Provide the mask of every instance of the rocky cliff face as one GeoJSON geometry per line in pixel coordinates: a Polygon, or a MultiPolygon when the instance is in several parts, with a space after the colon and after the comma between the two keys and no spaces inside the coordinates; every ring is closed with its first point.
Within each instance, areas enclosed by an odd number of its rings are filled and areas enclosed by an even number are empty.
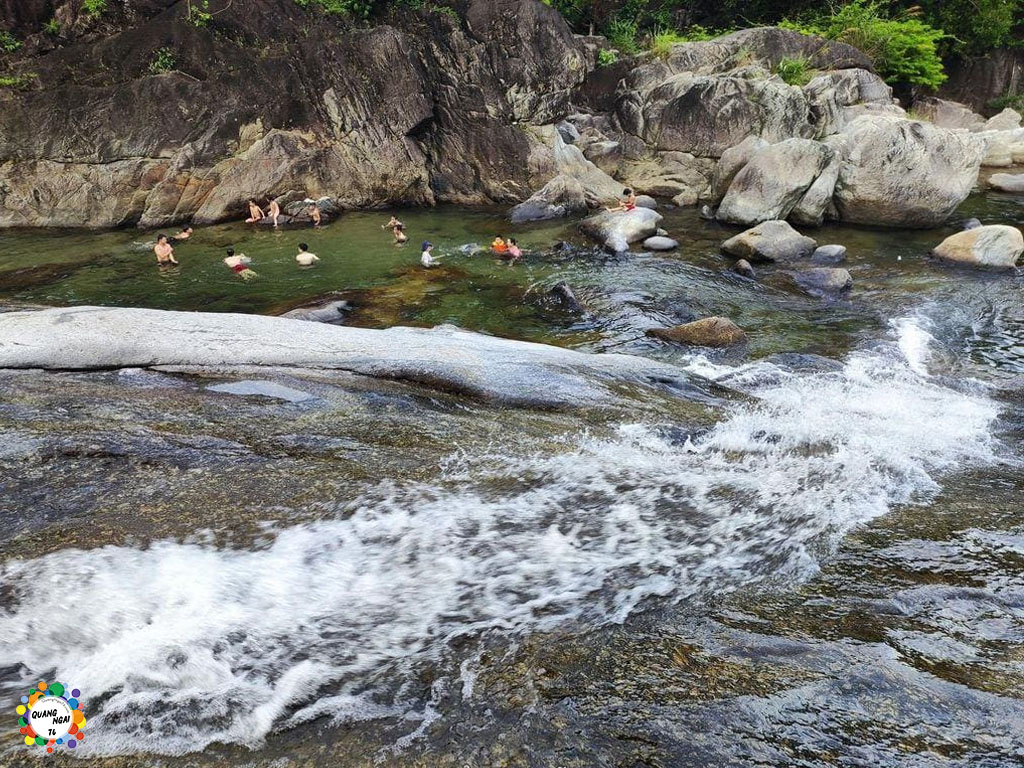
{"type": "Polygon", "coordinates": [[[199,28],[187,21],[187,2],[144,0],[119,4],[96,22],[78,12],[79,2],[4,2],[19,35],[28,40],[15,72],[30,76],[28,90],[0,89],[0,226],[153,227],[190,219],[203,224],[240,214],[248,197],[291,199],[329,195],[343,206],[358,207],[397,203],[519,201],[550,174],[550,155],[525,126],[551,124],[569,112],[570,93],[583,81],[587,64],[581,48],[557,13],[535,0],[466,0],[457,18],[439,12],[403,11],[373,28],[356,28],[287,0],[253,0],[217,13],[209,27],[199,28]],[[59,46],[37,29],[51,16],[61,21],[66,43],[59,46]],[[151,66],[162,48],[174,57],[171,71],[154,73],[151,66]]]}

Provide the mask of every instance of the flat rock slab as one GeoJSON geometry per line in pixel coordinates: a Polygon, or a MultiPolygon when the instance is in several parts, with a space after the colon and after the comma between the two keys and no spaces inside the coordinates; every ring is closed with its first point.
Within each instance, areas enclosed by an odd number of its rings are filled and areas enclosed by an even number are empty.
{"type": "Polygon", "coordinates": [[[992,175],[989,179],[989,184],[993,189],[1001,191],[1017,193],[1024,193],[1024,174],[1014,174],[998,173],[992,175]]]}
{"type": "Polygon", "coordinates": [[[602,243],[605,248],[616,253],[627,251],[630,243],[640,241],[655,235],[662,216],[653,210],[639,207],[631,211],[606,211],[584,219],[579,225],[582,232],[602,243]]]}
{"type": "Polygon", "coordinates": [[[146,309],[81,307],[0,313],[0,369],[96,370],[164,366],[278,366],[343,370],[373,377],[404,381],[505,405],[544,408],[567,408],[614,404],[620,397],[612,392],[625,382],[703,402],[716,400],[698,386],[706,383],[674,366],[629,355],[584,353],[552,346],[504,339],[442,326],[433,329],[399,328],[373,330],[254,315],[222,313],[176,312],[146,309]]]}
{"type": "Polygon", "coordinates": [[[811,259],[812,263],[820,265],[829,265],[841,263],[845,260],[847,251],[846,247],[838,244],[831,244],[818,247],[811,255],[811,259]]]}

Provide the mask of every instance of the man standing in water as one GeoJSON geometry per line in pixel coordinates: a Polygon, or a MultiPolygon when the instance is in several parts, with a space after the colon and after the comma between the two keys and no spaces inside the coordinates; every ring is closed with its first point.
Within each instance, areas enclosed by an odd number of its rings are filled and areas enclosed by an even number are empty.
{"type": "Polygon", "coordinates": [[[304,267],[304,268],[313,266],[319,259],[316,255],[308,251],[308,245],[305,243],[300,243],[298,246],[299,251],[295,258],[300,267],[304,267]]]}
{"type": "Polygon", "coordinates": [[[173,249],[166,235],[159,234],[154,249],[158,264],[162,266],[172,264],[176,266],[179,262],[174,258],[173,249]]]}

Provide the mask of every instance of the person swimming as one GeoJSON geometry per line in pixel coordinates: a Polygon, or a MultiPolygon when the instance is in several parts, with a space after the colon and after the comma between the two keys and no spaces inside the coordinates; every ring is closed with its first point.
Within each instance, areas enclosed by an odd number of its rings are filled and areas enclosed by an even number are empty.
{"type": "Polygon", "coordinates": [[[244,223],[258,223],[264,219],[265,215],[262,209],[256,204],[255,200],[251,199],[248,202],[249,216],[244,223]]]}
{"type": "Polygon", "coordinates": [[[158,264],[162,266],[173,264],[176,265],[180,263],[174,258],[173,247],[170,243],[168,237],[163,234],[158,235],[156,244],[153,250],[156,256],[158,264]]]}
{"type": "Polygon", "coordinates": [[[425,241],[422,245],[421,261],[422,267],[429,268],[439,263],[441,257],[434,257],[432,253],[433,244],[425,241]]]}
{"type": "Polygon", "coordinates": [[[186,226],[178,233],[173,236],[173,240],[180,241],[190,238],[193,233],[193,228],[190,226],[186,226]]]}
{"type": "Polygon", "coordinates": [[[321,260],[316,255],[308,251],[308,246],[305,242],[298,245],[298,253],[295,258],[300,267],[310,267],[321,260]]]}
{"type": "Polygon", "coordinates": [[[500,236],[497,236],[492,243],[491,247],[494,252],[498,254],[505,254],[508,250],[508,246],[504,239],[500,236]]]}
{"type": "Polygon", "coordinates": [[[394,216],[392,216],[387,224],[382,225],[382,229],[391,229],[392,232],[395,239],[396,244],[402,244],[407,242],[409,238],[404,231],[405,227],[404,223],[399,220],[394,216]]]}
{"type": "Polygon", "coordinates": [[[516,239],[508,239],[507,255],[511,261],[518,261],[522,256],[522,252],[518,246],[516,239]]]}
{"type": "Polygon", "coordinates": [[[268,216],[272,219],[273,225],[276,229],[278,227],[279,219],[281,212],[280,204],[274,199],[270,199],[268,209],[268,216]]]}
{"type": "Polygon", "coordinates": [[[607,211],[614,212],[623,211],[628,212],[636,209],[636,196],[632,189],[627,188],[622,191],[622,198],[619,203],[615,208],[606,208],[607,211]]]}
{"type": "Polygon", "coordinates": [[[223,259],[225,264],[243,280],[249,280],[258,276],[256,272],[249,267],[251,260],[243,254],[235,254],[234,248],[226,248],[227,257],[223,259]]]}

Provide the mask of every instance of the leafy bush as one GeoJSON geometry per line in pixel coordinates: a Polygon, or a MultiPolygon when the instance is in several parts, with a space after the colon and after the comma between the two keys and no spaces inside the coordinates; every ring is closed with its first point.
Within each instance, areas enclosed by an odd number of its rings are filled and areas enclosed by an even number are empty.
{"type": "Polygon", "coordinates": [[[938,51],[938,43],[946,37],[942,30],[933,28],[909,13],[897,18],[889,18],[877,0],[851,0],[847,4],[834,8],[828,13],[810,17],[802,22],[784,21],[781,26],[847,43],[860,49],[871,58],[880,75],[891,83],[936,88],[947,80],[938,51]]]}
{"type": "Polygon", "coordinates": [[[598,67],[606,67],[615,64],[618,60],[618,54],[615,50],[607,49],[602,49],[597,52],[596,62],[598,67]]]}
{"type": "Polygon", "coordinates": [[[187,20],[196,27],[203,28],[207,27],[212,20],[213,16],[210,12],[209,4],[209,0],[190,0],[187,13],[187,20]]]}
{"type": "Polygon", "coordinates": [[[984,54],[997,47],[1011,45],[1018,42],[1013,33],[1016,17],[1020,12],[1020,0],[916,0],[922,9],[925,19],[934,26],[942,28],[947,34],[947,47],[959,54],[984,54]]]}
{"type": "Polygon", "coordinates": [[[54,17],[49,20],[44,24],[43,28],[46,33],[55,36],[59,34],[61,27],[60,22],[54,17]]]}
{"type": "Polygon", "coordinates": [[[325,12],[330,14],[347,15],[362,19],[367,19],[373,10],[374,6],[373,0],[294,0],[299,6],[306,8],[313,6],[319,7],[325,12]]]}
{"type": "Polygon", "coordinates": [[[82,8],[87,15],[94,18],[103,14],[107,8],[107,4],[106,0],[83,0],[82,8]]]}
{"type": "Polygon", "coordinates": [[[177,65],[173,51],[170,48],[164,47],[157,50],[149,68],[151,74],[156,75],[174,71],[177,65]]]}
{"type": "Polygon", "coordinates": [[[813,71],[807,59],[800,57],[795,58],[783,57],[779,62],[775,69],[775,73],[785,82],[790,85],[803,86],[809,82],[812,76],[813,71]]]}
{"type": "Polygon", "coordinates": [[[989,102],[988,107],[994,112],[1000,112],[1005,109],[1009,108],[1024,114],[1024,94],[1013,94],[1015,95],[1006,94],[989,102]]]}
{"type": "Polygon", "coordinates": [[[21,46],[21,42],[14,37],[10,32],[4,31],[0,31],[0,52],[12,53],[18,50],[21,46]]]}
{"type": "Polygon", "coordinates": [[[652,37],[649,49],[653,53],[661,58],[667,58],[671,52],[673,44],[685,42],[686,38],[673,30],[663,30],[658,32],[652,37]]]}
{"type": "Polygon", "coordinates": [[[618,18],[610,22],[606,31],[606,36],[613,47],[625,53],[633,54],[639,51],[637,40],[638,27],[635,21],[618,18]]]}

